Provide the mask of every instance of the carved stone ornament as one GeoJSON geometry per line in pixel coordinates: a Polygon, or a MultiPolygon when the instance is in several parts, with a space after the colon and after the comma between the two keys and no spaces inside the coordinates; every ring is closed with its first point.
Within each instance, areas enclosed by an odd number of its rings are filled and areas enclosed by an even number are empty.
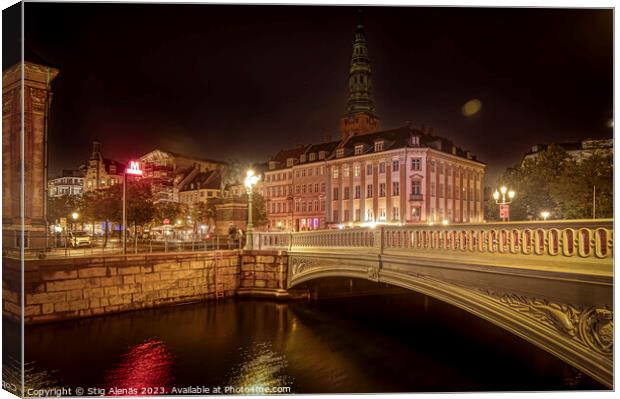
{"type": "Polygon", "coordinates": [[[38,112],[44,112],[45,108],[46,96],[46,91],[42,89],[30,88],[30,96],[32,103],[33,111],[38,112]]]}
{"type": "Polygon", "coordinates": [[[290,259],[291,270],[293,276],[309,270],[315,264],[316,260],[311,258],[304,257],[298,256],[292,256],[290,259]]]}
{"type": "Polygon", "coordinates": [[[488,291],[482,291],[486,294],[491,296],[500,302],[541,322],[558,330],[571,338],[603,355],[611,355],[613,351],[613,311],[606,307],[597,307],[579,308],[573,305],[550,302],[546,300],[513,294],[500,294],[488,291]]]}

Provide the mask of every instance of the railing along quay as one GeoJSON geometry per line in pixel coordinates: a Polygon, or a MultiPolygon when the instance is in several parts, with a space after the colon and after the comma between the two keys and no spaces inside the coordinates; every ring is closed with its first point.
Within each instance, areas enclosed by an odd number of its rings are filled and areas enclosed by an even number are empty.
{"type": "Polygon", "coordinates": [[[283,232],[255,232],[255,249],[297,250],[306,251],[311,249],[322,250],[360,250],[365,252],[382,253],[387,250],[430,250],[485,254],[510,254],[514,255],[589,258],[605,259],[613,257],[613,219],[591,220],[514,222],[471,224],[433,225],[383,225],[375,227],[360,227],[289,233],[283,232]]]}

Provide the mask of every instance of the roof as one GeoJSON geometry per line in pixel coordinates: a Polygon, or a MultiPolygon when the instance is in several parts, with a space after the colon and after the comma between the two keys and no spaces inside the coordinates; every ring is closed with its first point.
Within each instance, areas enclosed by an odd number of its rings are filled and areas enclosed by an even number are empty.
{"type": "Polygon", "coordinates": [[[116,167],[116,174],[118,174],[122,173],[125,169],[126,165],[119,162],[111,159],[103,158],[103,162],[105,167],[106,172],[110,173],[110,167],[113,165],[117,166],[116,167]]]}
{"type": "Polygon", "coordinates": [[[271,158],[269,162],[276,162],[276,169],[286,168],[287,159],[292,158],[298,162],[301,155],[305,152],[309,145],[300,145],[291,149],[281,150],[273,157],[271,158]]]}
{"type": "Polygon", "coordinates": [[[215,163],[220,164],[226,164],[226,162],[222,161],[205,158],[201,158],[192,156],[185,155],[180,153],[162,149],[157,147],[156,147],[146,153],[142,156],[139,158],[142,158],[147,155],[153,152],[158,151],[168,154],[174,157],[180,158],[184,158],[199,161],[215,163]]]}
{"type": "Polygon", "coordinates": [[[613,148],[613,138],[592,139],[588,138],[581,141],[571,142],[567,142],[544,144],[537,144],[531,147],[531,149],[524,156],[532,155],[537,153],[546,151],[550,146],[554,145],[559,147],[568,152],[573,151],[577,151],[598,149],[609,148],[613,148]]]}
{"type": "MultiPolygon", "coordinates": [[[[338,144],[337,149],[344,148],[344,157],[355,155],[355,147],[361,144],[365,145],[361,154],[374,153],[374,142],[383,140],[383,151],[407,147],[414,147],[410,139],[414,136],[419,136],[419,145],[415,145],[415,147],[431,148],[438,151],[468,159],[479,163],[483,163],[474,156],[468,157],[468,151],[458,147],[450,140],[440,136],[437,136],[419,129],[408,126],[404,126],[399,128],[371,133],[351,136],[338,144]]],[[[328,159],[335,158],[336,153],[332,153],[328,159]]]]}
{"type": "Polygon", "coordinates": [[[197,173],[193,178],[185,184],[183,188],[178,191],[182,191],[180,192],[193,190],[206,189],[219,190],[221,182],[221,176],[220,172],[215,170],[210,171],[197,173]]]}

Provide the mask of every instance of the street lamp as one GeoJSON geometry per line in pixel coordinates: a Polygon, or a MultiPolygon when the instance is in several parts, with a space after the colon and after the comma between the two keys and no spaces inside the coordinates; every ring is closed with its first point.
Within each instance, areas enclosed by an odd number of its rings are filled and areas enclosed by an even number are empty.
{"type": "Polygon", "coordinates": [[[500,211],[500,216],[504,222],[509,219],[509,205],[512,201],[517,193],[511,189],[509,189],[503,185],[499,188],[499,192],[497,188],[493,194],[494,201],[499,205],[500,211]]]}
{"type": "Polygon", "coordinates": [[[244,182],[246,190],[248,197],[248,221],[246,231],[246,241],[245,250],[253,250],[253,233],[252,212],[253,188],[259,180],[261,178],[254,173],[251,169],[247,171],[246,177],[244,182]]]}
{"type": "Polygon", "coordinates": [[[546,221],[550,215],[550,212],[548,211],[542,211],[541,214],[541,218],[542,216],[545,221],[546,221]]]}
{"type": "Polygon", "coordinates": [[[79,217],[79,213],[77,212],[72,212],[71,216],[73,221],[72,224],[72,230],[75,230],[75,224],[77,220],[79,217]]]}

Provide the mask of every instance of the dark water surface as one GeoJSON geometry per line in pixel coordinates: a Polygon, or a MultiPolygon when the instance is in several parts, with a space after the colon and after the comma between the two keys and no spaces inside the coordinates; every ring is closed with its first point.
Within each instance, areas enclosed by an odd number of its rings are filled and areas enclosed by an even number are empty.
{"type": "Polygon", "coordinates": [[[254,300],[231,300],[221,303],[204,303],[148,310],[38,326],[27,327],[25,338],[27,367],[33,375],[49,376],[41,387],[65,387],[91,389],[91,393],[110,393],[109,388],[117,388],[119,393],[161,393],[162,387],[169,394],[173,388],[204,387],[237,387],[289,387],[293,393],[402,392],[515,390],[604,389],[598,383],[543,351],[509,333],[452,306],[415,294],[392,295],[322,300],[318,302],[283,303],[254,300]]]}

